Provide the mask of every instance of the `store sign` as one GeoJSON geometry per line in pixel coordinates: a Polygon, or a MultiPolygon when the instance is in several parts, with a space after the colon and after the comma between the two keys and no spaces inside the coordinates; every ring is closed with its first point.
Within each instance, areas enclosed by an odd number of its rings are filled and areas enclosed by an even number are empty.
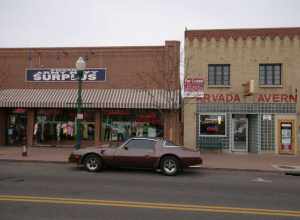
{"type": "Polygon", "coordinates": [[[203,98],[200,98],[200,101],[205,103],[218,102],[233,103],[237,103],[241,101],[240,96],[237,94],[205,94],[203,98]]]}
{"type": "MultiPolygon", "coordinates": [[[[297,95],[279,94],[257,94],[255,98],[256,102],[261,103],[297,103],[297,95]]],[[[239,94],[204,94],[204,96],[200,98],[199,99],[200,102],[205,103],[237,103],[241,102],[241,98],[239,94]]]]}
{"type": "Polygon", "coordinates": [[[272,115],[266,114],[263,115],[263,120],[266,121],[271,121],[272,119],[272,115]]]}
{"type": "Polygon", "coordinates": [[[204,96],[204,80],[200,78],[188,78],[184,80],[184,96],[187,97],[196,97],[200,98],[204,96]]]}
{"type": "MultiPolygon", "coordinates": [[[[27,69],[26,72],[26,81],[37,82],[58,82],[77,81],[78,79],[78,75],[76,69],[59,69],[55,68],[53,69],[27,69]]],[[[106,79],[106,69],[102,68],[90,68],[92,69],[88,69],[84,70],[82,80],[85,81],[105,81],[106,79]]]]}

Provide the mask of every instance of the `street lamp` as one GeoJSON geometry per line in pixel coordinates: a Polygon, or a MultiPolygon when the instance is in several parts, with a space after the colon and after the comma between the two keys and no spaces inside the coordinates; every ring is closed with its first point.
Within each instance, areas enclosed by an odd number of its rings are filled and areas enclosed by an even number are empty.
{"type": "Polygon", "coordinates": [[[81,57],[80,56],[76,62],[76,67],[78,79],[78,83],[77,102],[77,107],[76,126],[76,143],[75,147],[76,149],[80,149],[81,141],[81,120],[83,119],[82,110],[82,82],[83,72],[86,67],[86,64],[83,58],[81,57]]]}

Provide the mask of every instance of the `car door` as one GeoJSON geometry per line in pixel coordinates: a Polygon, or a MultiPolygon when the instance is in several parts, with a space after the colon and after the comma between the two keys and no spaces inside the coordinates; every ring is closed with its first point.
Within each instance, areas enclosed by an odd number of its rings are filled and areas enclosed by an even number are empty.
{"type": "Polygon", "coordinates": [[[155,160],[155,145],[158,141],[150,139],[144,139],[146,138],[141,139],[137,138],[137,139],[133,138],[135,139],[132,139],[127,142],[116,151],[115,155],[115,159],[117,166],[122,167],[144,168],[152,168],[155,160]]]}

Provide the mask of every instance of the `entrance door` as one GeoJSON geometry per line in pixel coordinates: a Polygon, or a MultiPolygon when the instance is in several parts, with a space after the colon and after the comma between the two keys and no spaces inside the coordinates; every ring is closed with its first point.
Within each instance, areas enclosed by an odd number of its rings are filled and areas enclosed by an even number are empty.
{"type": "Polygon", "coordinates": [[[232,151],[248,152],[248,119],[246,118],[233,118],[232,121],[232,130],[233,128],[232,135],[233,140],[232,142],[233,146],[232,147],[232,151]]]}

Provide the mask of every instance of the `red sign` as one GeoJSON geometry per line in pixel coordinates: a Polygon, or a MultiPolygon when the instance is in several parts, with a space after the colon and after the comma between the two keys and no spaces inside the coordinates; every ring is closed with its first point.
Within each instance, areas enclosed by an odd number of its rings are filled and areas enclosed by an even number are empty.
{"type": "Polygon", "coordinates": [[[200,102],[205,103],[215,102],[232,103],[239,103],[240,101],[240,96],[238,94],[232,95],[234,94],[205,94],[203,98],[200,98],[200,102]]]}
{"type": "Polygon", "coordinates": [[[297,95],[278,94],[260,94],[258,95],[257,96],[257,102],[277,103],[296,103],[297,101],[297,95]]]}
{"type": "Polygon", "coordinates": [[[200,78],[188,78],[184,80],[184,96],[187,97],[197,97],[199,98],[204,96],[204,80],[200,78]]]}

